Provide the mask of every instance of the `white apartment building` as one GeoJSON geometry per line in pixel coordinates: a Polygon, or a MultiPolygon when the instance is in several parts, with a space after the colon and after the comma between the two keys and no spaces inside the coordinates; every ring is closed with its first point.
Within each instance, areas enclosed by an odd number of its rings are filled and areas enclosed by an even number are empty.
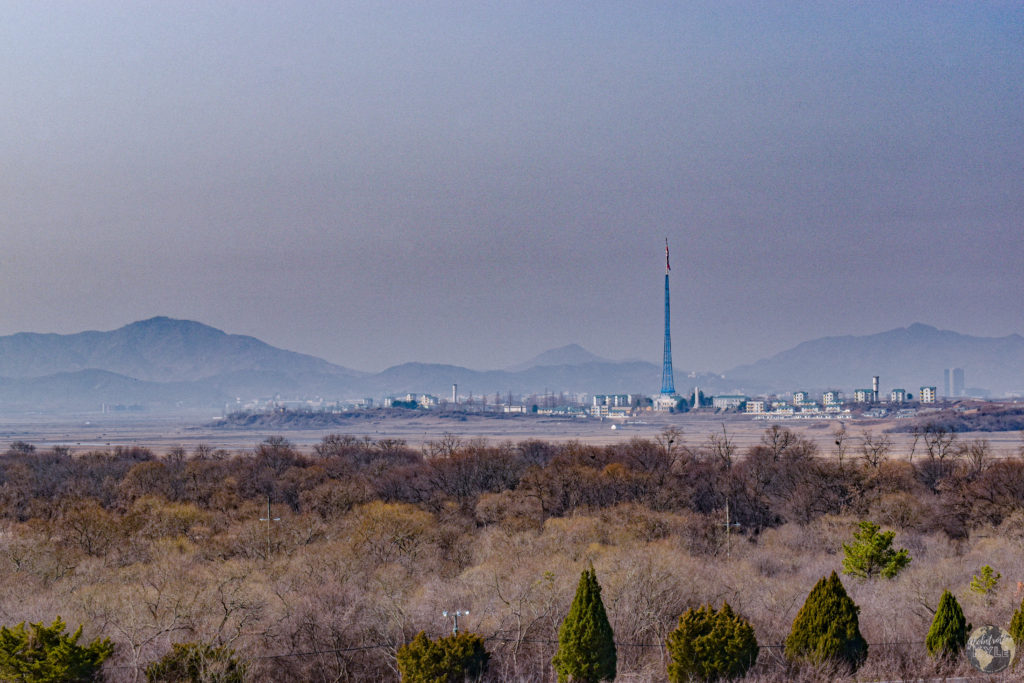
{"type": "Polygon", "coordinates": [[[633,396],[628,394],[620,394],[618,395],[596,395],[592,397],[592,406],[625,407],[632,407],[633,396]]]}
{"type": "Polygon", "coordinates": [[[746,402],[745,413],[748,414],[763,414],[765,411],[765,401],[761,400],[749,400],[746,402]]]}
{"type": "Polygon", "coordinates": [[[934,386],[929,386],[927,387],[920,387],[919,399],[921,403],[936,403],[937,388],[934,386]]]}

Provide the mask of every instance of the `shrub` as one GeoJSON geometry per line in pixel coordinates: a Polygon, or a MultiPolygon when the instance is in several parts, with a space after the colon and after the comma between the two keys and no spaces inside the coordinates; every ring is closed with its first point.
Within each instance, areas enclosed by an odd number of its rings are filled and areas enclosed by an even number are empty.
{"type": "Polygon", "coordinates": [[[36,622],[26,629],[24,621],[12,628],[0,627],[0,680],[46,683],[53,682],[82,682],[95,680],[102,664],[112,653],[114,648],[109,639],[96,639],[86,647],[77,644],[82,632],[81,625],[71,636],[64,633],[66,625],[58,616],[50,627],[36,622]]]}
{"type": "Polygon", "coordinates": [[[879,575],[888,578],[893,578],[912,561],[906,549],[895,550],[891,547],[895,533],[891,531],[879,533],[879,526],[869,521],[860,521],[859,531],[854,533],[854,541],[851,545],[843,544],[844,558],[842,564],[844,573],[859,578],[872,579],[879,575]]]}
{"type": "Polygon", "coordinates": [[[479,635],[468,633],[455,634],[431,641],[422,630],[411,642],[401,647],[397,653],[397,660],[402,682],[407,683],[460,683],[466,680],[475,680],[480,678],[486,670],[490,655],[485,648],[484,641],[479,635]]]}
{"type": "Polygon", "coordinates": [[[949,591],[945,590],[942,595],[926,639],[927,652],[933,657],[952,658],[958,656],[964,649],[970,627],[966,622],[962,609],[956,599],[949,591]]]}
{"type": "Polygon", "coordinates": [[[592,566],[582,573],[572,605],[560,628],[558,649],[552,661],[560,683],[571,680],[577,683],[596,683],[603,680],[613,680],[616,674],[617,660],[613,634],[601,597],[601,589],[592,566]]]}
{"type": "Polygon", "coordinates": [[[747,620],[735,614],[727,603],[723,603],[722,609],[716,612],[710,605],[695,609],[691,608],[680,617],[678,627],[670,633],[666,644],[670,656],[668,675],[671,683],[681,683],[693,680],[716,681],[721,678],[742,678],[756,660],[759,650],[753,629],[747,620]]]}
{"type": "Polygon", "coordinates": [[[242,683],[245,675],[245,666],[234,657],[234,651],[225,647],[214,647],[205,643],[175,643],[166,655],[146,668],[146,680],[151,683],[242,683]]]}
{"type": "Polygon", "coordinates": [[[860,633],[858,617],[859,609],[848,596],[839,578],[833,570],[830,577],[820,579],[815,585],[795,618],[791,632],[785,642],[785,656],[791,660],[803,660],[817,665],[831,663],[847,667],[852,671],[857,669],[867,657],[868,645],[860,633]]]}

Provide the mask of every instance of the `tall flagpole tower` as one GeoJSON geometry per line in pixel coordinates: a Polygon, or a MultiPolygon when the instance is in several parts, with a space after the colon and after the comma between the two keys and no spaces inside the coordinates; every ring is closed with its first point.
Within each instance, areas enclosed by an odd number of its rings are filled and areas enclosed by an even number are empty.
{"type": "Polygon", "coordinates": [[[665,284],[665,324],[662,379],[661,394],[663,395],[670,396],[675,394],[671,347],[670,318],[669,270],[670,270],[668,242],[666,237],[665,243],[666,261],[665,284]]]}

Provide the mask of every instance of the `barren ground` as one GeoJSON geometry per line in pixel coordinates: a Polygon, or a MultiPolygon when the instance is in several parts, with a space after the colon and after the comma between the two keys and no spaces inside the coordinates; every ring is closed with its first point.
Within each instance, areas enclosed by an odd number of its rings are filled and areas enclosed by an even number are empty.
{"type": "MultiPolygon", "coordinates": [[[[337,433],[375,439],[402,439],[414,447],[452,433],[463,440],[482,439],[490,443],[536,439],[552,441],[577,441],[597,445],[609,445],[637,438],[654,438],[670,427],[682,430],[684,443],[692,447],[701,446],[710,434],[725,429],[740,451],[759,441],[766,428],[778,423],[818,443],[822,456],[835,456],[834,433],[840,422],[831,420],[792,420],[771,422],[734,414],[691,413],[682,415],[652,414],[624,423],[616,420],[560,419],[528,416],[506,417],[468,417],[463,420],[426,415],[414,417],[357,418],[331,429],[299,430],[263,429],[220,429],[210,426],[213,419],[172,417],[88,415],[65,417],[0,417],[0,447],[20,439],[44,449],[53,445],[68,445],[76,452],[116,446],[141,445],[162,452],[179,445],[189,450],[200,443],[233,451],[250,449],[270,436],[282,436],[300,447],[310,447],[328,434],[337,433]]],[[[1024,441],[1020,432],[973,432],[959,435],[962,440],[988,439],[996,456],[1017,455],[1024,441]]],[[[901,422],[884,420],[846,420],[848,457],[857,457],[860,436],[868,430],[877,436],[901,422]]],[[[898,458],[910,455],[913,437],[906,433],[889,433],[893,446],[890,457],[898,458]]],[[[915,454],[922,453],[920,443],[915,454]]]]}

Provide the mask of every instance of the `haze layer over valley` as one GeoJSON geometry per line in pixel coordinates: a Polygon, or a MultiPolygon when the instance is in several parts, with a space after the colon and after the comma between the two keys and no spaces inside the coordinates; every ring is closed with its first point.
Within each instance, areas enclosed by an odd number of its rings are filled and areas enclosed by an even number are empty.
{"type": "MultiPolygon", "coordinates": [[[[402,363],[374,374],[336,365],[315,357],[275,348],[251,337],[228,334],[197,322],[157,317],[107,332],[90,331],[69,335],[21,333],[0,338],[0,406],[9,411],[55,413],[130,409],[158,413],[223,411],[240,402],[261,399],[341,401],[422,392],[448,396],[454,383],[462,394],[568,394],[655,393],[661,368],[651,362],[607,360],[574,345],[555,349],[508,369],[474,370],[463,367],[414,362],[402,363]]],[[[850,389],[867,383],[872,375],[881,375],[887,386],[917,387],[941,382],[943,368],[964,367],[971,387],[983,387],[995,397],[1024,390],[1024,339],[1017,335],[1003,338],[978,338],[917,324],[909,327],[861,337],[836,337],[811,340],[778,355],[721,372],[677,369],[677,385],[683,393],[696,385],[707,393],[754,392],[786,392],[832,388],[850,389]]],[[[677,359],[677,368],[685,368],[685,359],[677,359]]]]}

